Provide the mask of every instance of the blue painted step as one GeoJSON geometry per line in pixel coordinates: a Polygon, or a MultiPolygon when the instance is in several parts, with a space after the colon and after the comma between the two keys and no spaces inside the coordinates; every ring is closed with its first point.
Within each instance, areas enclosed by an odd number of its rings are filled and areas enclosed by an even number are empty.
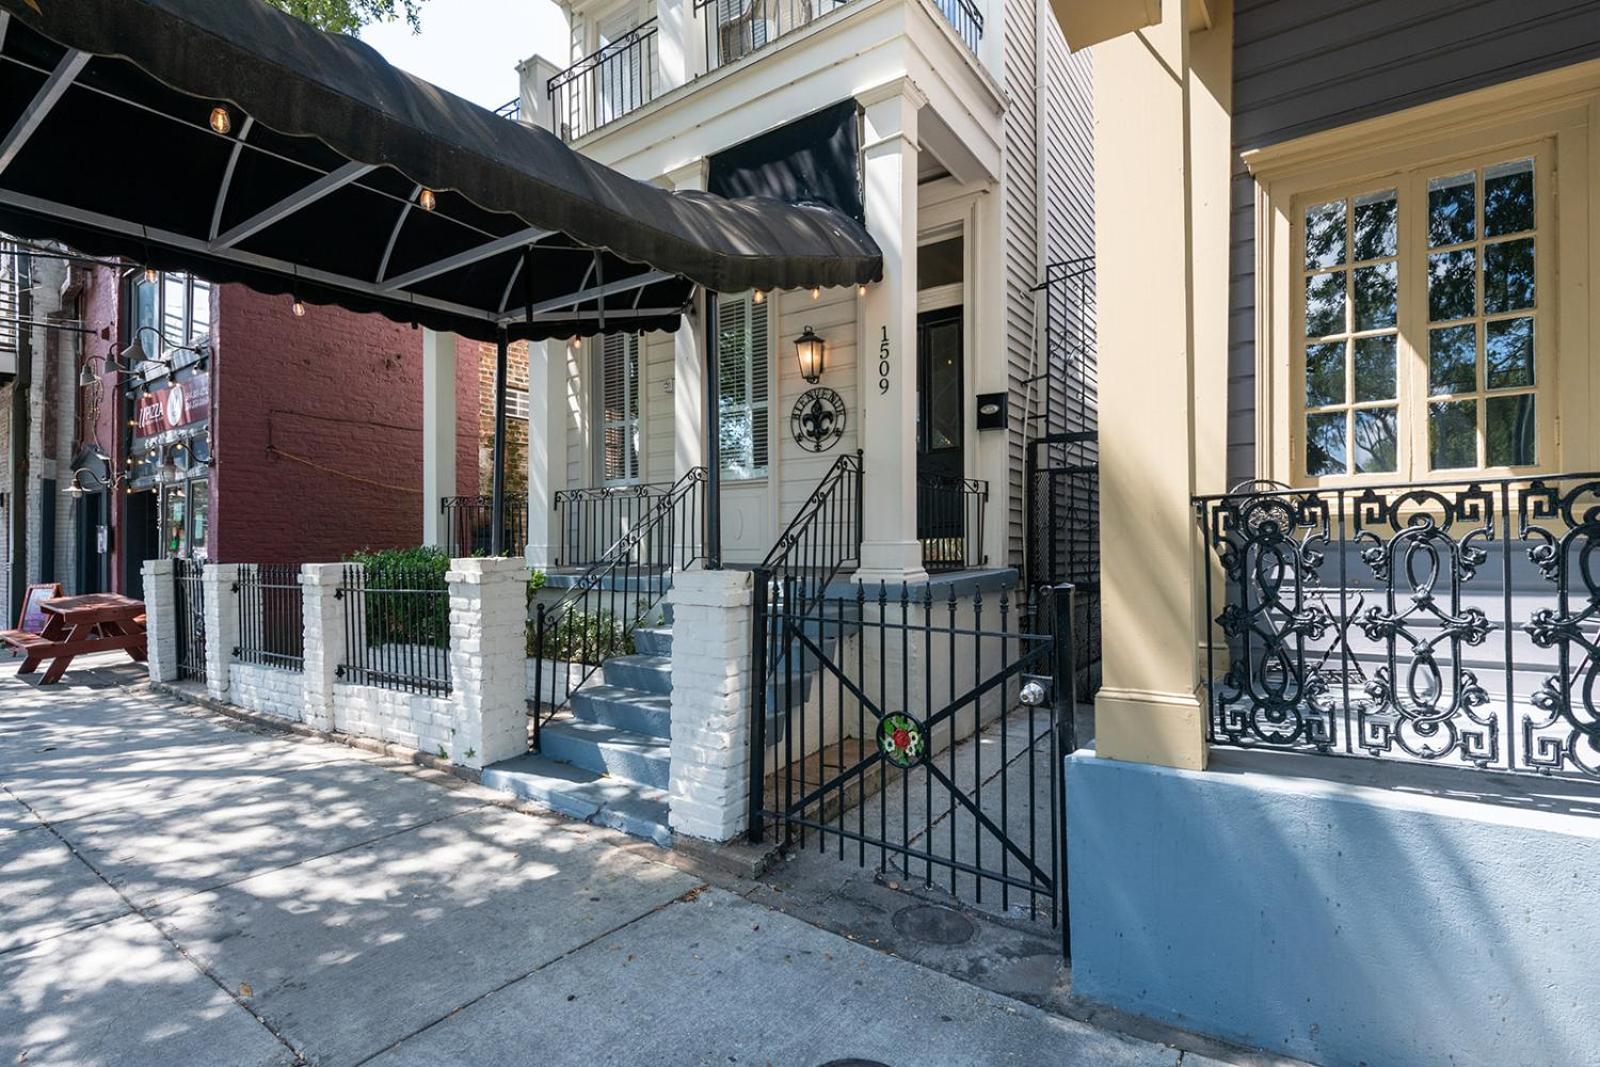
{"type": "Polygon", "coordinates": [[[663,739],[620,729],[609,725],[573,718],[554,720],[541,729],[541,755],[584,769],[661,789],[668,788],[670,776],[670,744],[663,739]]]}
{"type": "Polygon", "coordinates": [[[480,778],[483,784],[524,800],[535,801],[559,813],[649,840],[663,847],[671,847],[667,794],[662,790],[595,773],[531,753],[485,767],[480,778]]]}
{"type": "Polygon", "coordinates": [[[670,738],[670,699],[668,695],[609,685],[587,685],[573,693],[570,706],[575,717],[581,720],[663,740],[670,738]]]}
{"type": "Polygon", "coordinates": [[[607,686],[632,689],[651,694],[671,694],[671,661],[668,656],[640,654],[611,657],[604,662],[603,669],[604,682],[607,686]]]}
{"type": "Polygon", "coordinates": [[[672,630],[670,626],[640,627],[634,631],[635,644],[639,654],[670,657],[672,650],[672,630]]]}

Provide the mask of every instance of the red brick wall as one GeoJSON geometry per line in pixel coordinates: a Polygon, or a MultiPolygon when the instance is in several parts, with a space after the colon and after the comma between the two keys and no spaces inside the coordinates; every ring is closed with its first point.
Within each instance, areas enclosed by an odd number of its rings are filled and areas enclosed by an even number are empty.
{"type": "MultiPolygon", "coordinates": [[[[336,561],[354,549],[416,545],[422,534],[422,332],[375,315],[364,316],[309,304],[305,318],[293,318],[287,297],[261,295],[234,284],[218,290],[212,390],[212,443],[215,465],[212,474],[213,559],[230,562],[336,561]]],[[[457,363],[457,493],[476,493],[478,369],[464,342],[457,363]]]]}
{"type": "MultiPolygon", "coordinates": [[[[475,462],[477,475],[486,493],[492,485],[495,418],[495,393],[498,350],[495,344],[462,341],[462,353],[470,346],[477,364],[479,405],[478,409],[479,447],[475,462]]],[[[506,492],[519,494],[527,492],[528,423],[525,418],[507,418],[506,492]]],[[[515,342],[508,347],[507,389],[527,391],[529,387],[529,360],[527,342],[515,342]]]]}

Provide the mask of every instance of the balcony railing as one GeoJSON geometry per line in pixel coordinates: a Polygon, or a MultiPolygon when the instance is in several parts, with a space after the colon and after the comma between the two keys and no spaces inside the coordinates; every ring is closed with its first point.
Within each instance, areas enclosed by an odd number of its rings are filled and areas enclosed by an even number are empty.
{"type": "Polygon", "coordinates": [[[1227,495],[1195,500],[1207,550],[1206,603],[1214,627],[1207,641],[1208,737],[1212,744],[1433,763],[1500,771],[1600,778],[1600,474],[1561,474],[1532,479],[1495,479],[1322,490],[1295,490],[1270,483],[1250,483],[1227,495]]]}
{"type": "Polygon", "coordinates": [[[618,119],[651,101],[655,97],[657,62],[657,21],[652,18],[551,78],[547,86],[555,131],[566,141],[575,140],[618,119]]]}
{"type": "Polygon", "coordinates": [[[917,477],[917,523],[923,566],[930,573],[959,570],[983,565],[986,561],[983,546],[984,513],[988,497],[988,482],[980,480],[926,475],[917,477]]]}
{"type": "Polygon", "coordinates": [[[708,71],[740,60],[788,34],[801,29],[844,5],[849,0],[695,0],[695,7],[705,27],[707,66],[708,71]]]}
{"type": "Polygon", "coordinates": [[[983,35],[984,25],[983,17],[971,0],[934,0],[935,4],[971,52],[977,53],[983,35]]]}
{"type": "MultiPolygon", "coordinates": [[[[458,496],[441,498],[440,504],[444,522],[445,551],[452,558],[487,556],[491,551],[493,528],[493,498],[488,496],[458,496]]],[[[523,555],[527,542],[528,497],[524,494],[506,494],[504,509],[503,554],[511,557],[523,555]]]]}

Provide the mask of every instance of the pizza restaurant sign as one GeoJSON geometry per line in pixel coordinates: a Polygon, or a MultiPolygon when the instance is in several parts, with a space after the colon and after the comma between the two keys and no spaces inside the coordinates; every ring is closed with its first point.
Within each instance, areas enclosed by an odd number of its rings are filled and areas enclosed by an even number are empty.
{"type": "Polygon", "coordinates": [[[154,438],[193,426],[206,420],[209,415],[209,377],[202,374],[181,381],[170,380],[149,389],[138,397],[135,414],[134,436],[141,439],[154,438]]]}

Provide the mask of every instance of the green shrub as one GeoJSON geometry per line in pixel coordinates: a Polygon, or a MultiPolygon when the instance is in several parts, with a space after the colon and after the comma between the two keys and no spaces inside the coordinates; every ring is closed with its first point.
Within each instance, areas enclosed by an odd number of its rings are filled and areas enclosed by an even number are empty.
{"type": "Polygon", "coordinates": [[[614,613],[607,611],[594,612],[569,611],[547,627],[541,642],[536,625],[530,623],[527,632],[527,656],[534,658],[598,665],[610,656],[634,654],[635,648],[633,636],[614,613]]]}

